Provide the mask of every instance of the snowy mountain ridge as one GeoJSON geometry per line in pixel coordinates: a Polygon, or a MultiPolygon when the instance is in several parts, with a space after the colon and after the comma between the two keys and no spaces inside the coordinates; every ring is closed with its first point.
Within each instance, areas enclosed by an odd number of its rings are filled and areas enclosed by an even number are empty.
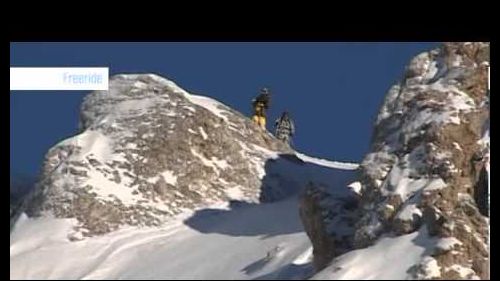
{"type": "Polygon", "coordinates": [[[169,80],[152,74],[116,75],[110,81],[110,91],[95,91],[86,96],[81,108],[81,133],[62,141],[48,151],[44,165],[41,181],[26,202],[25,213],[21,214],[11,233],[11,278],[85,279],[90,278],[228,278],[243,279],[266,276],[273,278],[281,276],[300,277],[312,274],[310,243],[302,228],[298,214],[297,196],[309,182],[335,191],[337,200],[345,200],[356,193],[348,187],[359,165],[314,158],[295,151],[257,126],[246,117],[211,98],[189,94],[169,80]],[[222,256],[219,249],[233,249],[222,256]],[[183,259],[178,256],[180,252],[187,253],[183,259]],[[172,261],[170,267],[164,264],[165,260],[172,261]],[[220,258],[213,261],[215,251],[220,258]],[[201,268],[193,270],[193,264],[201,268]]]}

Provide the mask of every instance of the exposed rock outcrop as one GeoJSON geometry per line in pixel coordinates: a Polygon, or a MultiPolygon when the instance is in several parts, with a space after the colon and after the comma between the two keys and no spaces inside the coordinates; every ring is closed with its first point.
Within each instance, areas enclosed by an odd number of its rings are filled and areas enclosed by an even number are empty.
{"type": "Polygon", "coordinates": [[[330,193],[326,188],[309,183],[301,197],[299,208],[299,213],[305,229],[313,245],[313,263],[316,270],[321,270],[330,262],[332,258],[346,252],[352,248],[354,229],[355,224],[358,217],[358,197],[356,193],[351,191],[342,194],[330,193]]]}
{"type": "MultiPolygon", "coordinates": [[[[436,278],[489,279],[489,226],[488,213],[489,197],[488,193],[489,149],[489,96],[488,85],[489,43],[473,42],[460,43],[448,42],[437,49],[417,55],[409,64],[403,80],[390,89],[376,119],[371,148],[361,165],[359,180],[361,184],[360,217],[355,227],[351,250],[371,246],[383,235],[403,235],[426,228],[434,246],[408,273],[407,278],[417,279],[436,278]],[[433,268],[432,272],[424,269],[433,268]]],[[[304,223],[315,227],[305,227],[315,246],[325,248],[313,250],[322,264],[336,256],[334,236],[328,237],[315,234],[319,230],[336,227],[325,219],[321,224],[317,214],[330,210],[316,201],[304,208],[312,214],[304,223]]]]}

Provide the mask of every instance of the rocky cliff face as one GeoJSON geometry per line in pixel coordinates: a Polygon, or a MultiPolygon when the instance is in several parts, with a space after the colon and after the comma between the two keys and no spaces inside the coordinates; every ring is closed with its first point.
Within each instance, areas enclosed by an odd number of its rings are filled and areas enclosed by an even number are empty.
{"type": "Polygon", "coordinates": [[[86,96],[81,108],[81,133],[56,145],[47,153],[40,182],[27,205],[27,213],[31,216],[50,214],[63,218],[76,218],[80,224],[76,236],[87,236],[109,232],[123,225],[158,225],[167,218],[184,210],[231,199],[257,201],[264,197],[261,193],[264,164],[272,153],[289,153],[292,149],[275,139],[272,135],[256,126],[246,117],[213,99],[189,94],[170,81],[155,75],[118,75],[111,78],[109,91],[95,91],[86,96]]]}
{"type": "Polygon", "coordinates": [[[434,241],[425,254],[408,269],[408,278],[422,279],[435,278],[489,279],[489,196],[488,192],[489,176],[489,96],[488,85],[489,43],[444,43],[441,48],[420,54],[409,63],[404,79],[389,90],[375,123],[371,149],[362,162],[359,177],[360,196],[357,202],[361,208],[354,211],[345,210],[337,211],[338,205],[326,205],[322,203],[331,196],[312,186],[304,195],[301,210],[306,211],[314,210],[315,216],[302,217],[308,233],[315,247],[315,265],[318,270],[327,266],[335,256],[350,250],[373,246],[381,236],[398,236],[425,230],[430,240],[434,241]],[[350,229],[351,236],[338,248],[340,237],[333,230],[343,225],[338,223],[339,216],[349,218],[348,222],[357,221],[356,225],[350,229]],[[438,270],[429,271],[430,264],[438,270]]]}

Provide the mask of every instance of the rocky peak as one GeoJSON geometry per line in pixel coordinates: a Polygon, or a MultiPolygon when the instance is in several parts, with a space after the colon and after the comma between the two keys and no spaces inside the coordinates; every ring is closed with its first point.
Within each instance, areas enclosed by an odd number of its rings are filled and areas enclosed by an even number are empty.
{"type": "Polygon", "coordinates": [[[263,174],[263,163],[274,153],[291,153],[291,149],[267,132],[259,128],[247,118],[229,107],[207,97],[192,95],[183,90],[171,81],[153,74],[117,75],[111,78],[108,91],[94,91],[86,96],[81,107],[81,133],[59,143],[48,151],[43,167],[41,179],[27,206],[27,213],[32,216],[49,214],[64,218],[76,218],[81,226],[76,231],[88,235],[104,233],[115,229],[122,225],[157,225],[167,218],[184,210],[231,199],[258,201],[261,194],[261,178],[263,174]]]}

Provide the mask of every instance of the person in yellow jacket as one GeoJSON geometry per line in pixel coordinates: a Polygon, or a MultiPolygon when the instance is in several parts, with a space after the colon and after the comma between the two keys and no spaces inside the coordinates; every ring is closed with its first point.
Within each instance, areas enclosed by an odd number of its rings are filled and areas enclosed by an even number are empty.
{"type": "Polygon", "coordinates": [[[270,93],[269,89],[265,88],[262,88],[259,95],[255,98],[252,101],[252,105],[254,109],[254,114],[252,118],[253,121],[261,127],[261,128],[266,129],[266,111],[269,107],[270,103],[270,93]]]}

